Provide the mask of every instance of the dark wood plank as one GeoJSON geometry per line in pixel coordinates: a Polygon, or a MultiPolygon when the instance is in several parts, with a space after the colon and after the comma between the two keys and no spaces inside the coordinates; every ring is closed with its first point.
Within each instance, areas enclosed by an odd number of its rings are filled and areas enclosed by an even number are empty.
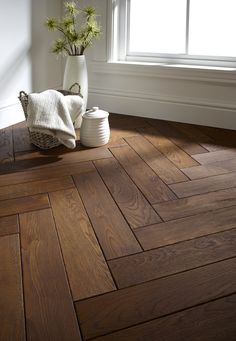
{"type": "Polygon", "coordinates": [[[212,163],[218,161],[222,161],[231,159],[236,158],[236,150],[222,150],[218,151],[210,152],[206,154],[197,154],[192,157],[197,160],[200,164],[207,164],[212,163]]]}
{"type": "Polygon", "coordinates": [[[15,157],[16,161],[14,164],[14,169],[17,170],[35,169],[40,168],[55,166],[59,166],[65,164],[70,164],[76,162],[81,162],[99,159],[112,157],[112,155],[107,148],[103,147],[99,148],[83,149],[77,148],[73,151],[69,151],[59,147],[54,150],[44,151],[37,151],[29,153],[18,153],[15,157]]]}
{"type": "Polygon", "coordinates": [[[95,169],[89,172],[75,175],[74,178],[75,182],[80,194],[101,246],[107,259],[110,259],[134,253],[141,251],[141,248],[130,228],[123,217],[102,180],[95,169]]]}
{"type": "Polygon", "coordinates": [[[125,139],[129,144],[139,155],[153,170],[166,184],[176,183],[189,180],[171,161],[170,161],[160,152],[146,139],[141,135],[139,136],[129,137],[125,139]]]}
{"type": "Polygon", "coordinates": [[[100,296],[76,303],[77,312],[84,338],[87,339],[108,333],[172,313],[218,298],[234,293],[236,289],[236,258],[221,262],[161,279],[153,281],[100,296]],[[101,309],[101,307],[107,307],[107,309],[101,309]]]}
{"type": "MultiPolygon", "coordinates": [[[[112,139],[125,138],[131,136],[141,135],[139,133],[134,126],[129,127],[124,124],[126,123],[122,123],[122,124],[120,127],[119,125],[114,127],[115,126],[111,127],[111,137],[112,139]]],[[[147,125],[146,123],[145,125],[147,125]]]]}
{"type": "Polygon", "coordinates": [[[94,161],[95,165],[104,181],[117,204],[128,222],[132,228],[135,228],[156,223],[161,221],[160,217],[158,216],[142,194],[137,188],[124,170],[116,160],[111,158],[107,159],[94,161]]]}
{"type": "Polygon", "coordinates": [[[0,238],[0,257],[1,261],[0,264],[0,308],[0,340],[22,341],[26,340],[25,331],[24,313],[23,296],[21,269],[20,249],[19,236],[17,235],[12,235],[10,236],[5,236],[0,238]]]}
{"type": "Polygon", "coordinates": [[[138,238],[143,248],[146,250],[175,243],[181,241],[191,239],[213,233],[228,230],[236,227],[236,210],[234,205],[233,207],[225,208],[214,211],[203,213],[193,216],[183,218],[159,224],[152,225],[148,227],[139,228],[135,230],[136,235],[138,238]]]}
{"type": "Polygon", "coordinates": [[[236,229],[223,232],[183,242],[138,254],[125,257],[109,261],[109,265],[118,286],[120,288],[131,286],[140,283],[170,275],[212,263],[236,256],[236,229]]]}
{"type": "Polygon", "coordinates": [[[111,150],[116,159],[120,162],[123,167],[148,200],[152,204],[159,202],[166,201],[176,198],[172,191],[166,186],[163,182],[139,156],[136,152],[132,150],[128,145],[123,147],[111,148],[111,150]]]}
{"type": "Polygon", "coordinates": [[[158,213],[163,219],[165,221],[176,219],[201,213],[221,208],[228,207],[235,205],[236,209],[236,188],[230,188],[228,189],[204,194],[176,200],[164,203],[155,204],[154,207],[158,213]]]}
{"type": "Polygon", "coordinates": [[[17,213],[21,213],[41,209],[48,208],[49,206],[48,196],[45,194],[41,194],[33,196],[29,196],[21,198],[11,199],[3,201],[0,202],[0,217],[4,216],[13,215],[17,213]]]}
{"type": "Polygon", "coordinates": [[[236,331],[236,326],[235,322],[236,318],[236,295],[230,295],[230,296],[189,309],[177,313],[169,316],[158,319],[107,335],[94,339],[97,341],[139,341],[154,340],[177,341],[200,341],[207,341],[211,340],[218,341],[227,341],[235,339],[236,331]]]}
{"type": "Polygon", "coordinates": [[[8,235],[12,234],[19,233],[19,230],[18,219],[17,215],[11,215],[13,216],[8,216],[0,218],[0,236],[8,235]]]}
{"type": "Polygon", "coordinates": [[[50,194],[50,200],[52,207],[59,236],[61,246],[72,294],[74,300],[77,300],[115,290],[116,288],[101,250],[94,233],[77,190],[72,189],[54,192],[50,194]]]}
{"type": "Polygon", "coordinates": [[[13,127],[14,146],[14,151],[17,152],[27,151],[36,150],[36,148],[30,141],[28,129],[26,126],[26,122],[25,121],[18,124],[13,127]]]}
{"type": "Polygon", "coordinates": [[[130,129],[133,130],[136,128],[140,127],[147,126],[147,119],[142,117],[124,115],[117,115],[111,114],[109,117],[109,121],[112,128],[126,129],[130,129]]]}
{"type": "Polygon", "coordinates": [[[23,273],[23,278],[25,298],[25,307],[27,335],[29,340],[40,341],[45,340],[77,341],[81,339],[76,317],[64,267],[54,223],[50,209],[40,211],[20,214],[23,273]]]}
{"type": "Polygon", "coordinates": [[[69,176],[65,176],[67,177],[62,177],[54,179],[34,181],[32,182],[20,184],[10,185],[5,186],[1,187],[0,198],[0,200],[3,200],[17,198],[32,195],[50,192],[74,187],[73,179],[69,176]]]}
{"type": "Polygon", "coordinates": [[[142,133],[157,149],[171,161],[179,168],[183,168],[198,165],[197,161],[196,161],[176,145],[166,137],[157,130],[159,129],[152,127],[148,128],[142,128],[137,130],[142,133]]]}
{"type": "Polygon", "coordinates": [[[231,149],[235,149],[236,147],[236,131],[234,130],[225,129],[202,126],[201,129],[205,134],[209,136],[214,140],[216,144],[222,147],[222,149],[227,148],[231,149]]]}
{"type": "Polygon", "coordinates": [[[232,173],[225,174],[209,177],[210,178],[199,179],[187,182],[176,184],[170,185],[170,187],[176,194],[179,198],[181,198],[210,192],[229,188],[234,187],[236,186],[236,172],[232,172],[232,173]]]}
{"type": "Polygon", "coordinates": [[[202,131],[201,126],[194,125],[190,124],[180,123],[175,122],[171,122],[169,123],[177,129],[181,131],[190,138],[197,143],[201,144],[203,147],[209,151],[214,151],[222,149],[224,149],[225,148],[221,146],[214,143],[216,142],[209,136],[202,131]]]}
{"type": "Polygon", "coordinates": [[[32,181],[43,180],[51,179],[61,177],[88,171],[91,167],[94,168],[90,162],[79,162],[77,163],[73,163],[68,165],[64,165],[55,167],[46,168],[29,170],[0,175],[0,186],[4,186],[28,182],[32,181]]]}
{"type": "Polygon", "coordinates": [[[199,144],[194,141],[191,137],[186,135],[181,131],[175,128],[174,124],[161,120],[153,120],[152,123],[158,130],[161,134],[163,134],[166,138],[170,140],[176,145],[190,155],[191,155],[209,152],[206,149],[199,144]]]}
{"type": "Polygon", "coordinates": [[[2,166],[4,164],[9,163],[11,164],[14,160],[13,146],[12,129],[11,127],[8,127],[10,128],[0,129],[0,166],[2,166]]]}
{"type": "Polygon", "coordinates": [[[211,176],[223,174],[234,171],[236,171],[236,158],[232,159],[222,161],[218,161],[211,163],[182,169],[183,172],[192,180],[198,179],[211,176]]]}
{"type": "Polygon", "coordinates": [[[110,130],[111,133],[109,141],[106,145],[107,148],[114,147],[122,146],[127,145],[127,143],[124,139],[119,133],[115,133],[113,129],[110,130]]]}

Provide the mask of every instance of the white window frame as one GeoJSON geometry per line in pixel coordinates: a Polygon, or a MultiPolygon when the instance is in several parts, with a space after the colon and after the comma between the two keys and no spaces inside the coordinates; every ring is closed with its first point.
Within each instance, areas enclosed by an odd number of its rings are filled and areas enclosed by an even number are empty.
{"type": "Polygon", "coordinates": [[[186,34],[186,54],[175,54],[141,53],[133,53],[129,51],[129,22],[130,0],[109,0],[110,6],[109,12],[111,15],[111,39],[109,60],[112,62],[119,62],[152,63],[170,65],[186,65],[229,68],[236,68],[236,57],[224,57],[188,55],[189,16],[190,0],[187,0],[186,34]]]}

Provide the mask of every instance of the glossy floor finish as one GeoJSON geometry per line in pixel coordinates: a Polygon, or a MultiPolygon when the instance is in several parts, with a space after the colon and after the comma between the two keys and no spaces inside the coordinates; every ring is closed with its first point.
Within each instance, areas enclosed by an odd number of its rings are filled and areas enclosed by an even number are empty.
{"type": "Polygon", "coordinates": [[[236,341],[236,131],[224,130],[170,122],[118,115],[110,115],[111,139],[107,146],[90,149],[83,148],[79,142],[75,150],[69,151],[62,147],[47,151],[40,151],[30,144],[24,123],[0,131],[0,341],[77,341],[82,340],[117,341],[154,341],[158,340],[173,341],[193,340],[204,341],[236,341]]]}

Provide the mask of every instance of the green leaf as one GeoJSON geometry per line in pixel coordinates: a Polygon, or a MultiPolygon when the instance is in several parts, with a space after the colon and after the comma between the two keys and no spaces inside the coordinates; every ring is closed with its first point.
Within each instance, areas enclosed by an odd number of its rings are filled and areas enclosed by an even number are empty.
{"type": "Polygon", "coordinates": [[[57,19],[52,17],[53,18],[47,18],[45,23],[49,30],[54,31],[56,28],[58,24],[58,23],[57,19]]]}
{"type": "Polygon", "coordinates": [[[96,15],[96,11],[94,7],[92,6],[88,6],[84,8],[83,11],[88,19],[89,18],[90,18],[96,15]]]}
{"type": "Polygon", "coordinates": [[[97,39],[101,33],[101,27],[98,23],[96,19],[96,9],[92,6],[87,6],[80,10],[76,3],[72,1],[72,2],[64,2],[65,11],[65,15],[60,18],[59,20],[55,18],[47,18],[46,23],[45,23],[49,30],[56,30],[60,33],[61,37],[55,41],[52,48],[52,52],[59,54],[82,55],[87,47],[91,46],[93,39],[97,39]]]}
{"type": "Polygon", "coordinates": [[[66,10],[69,14],[74,15],[78,14],[79,11],[75,3],[73,2],[66,2],[65,1],[64,6],[66,10]]]}
{"type": "Polygon", "coordinates": [[[52,47],[52,52],[58,54],[65,53],[66,51],[66,45],[67,45],[65,41],[65,40],[58,38],[60,39],[57,39],[54,43],[52,47]]]}

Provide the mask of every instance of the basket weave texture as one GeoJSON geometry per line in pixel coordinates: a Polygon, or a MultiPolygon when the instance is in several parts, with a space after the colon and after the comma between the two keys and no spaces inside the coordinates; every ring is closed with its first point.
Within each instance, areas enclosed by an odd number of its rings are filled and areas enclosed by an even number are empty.
{"type": "MultiPolygon", "coordinates": [[[[31,131],[28,129],[30,140],[30,142],[41,149],[50,149],[58,146],[62,143],[56,138],[52,136],[43,133],[31,131]]],[[[70,95],[77,95],[81,97],[82,97],[81,93],[80,92],[80,86],[78,83],[74,83],[70,88],[69,90],[57,90],[65,96],[70,95]],[[71,90],[76,87],[79,88],[77,92],[71,90]]],[[[18,97],[21,103],[24,113],[27,122],[27,117],[28,117],[27,113],[28,99],[28,95],[24,91],[20,91],[19,97],[18,97]]]]}

